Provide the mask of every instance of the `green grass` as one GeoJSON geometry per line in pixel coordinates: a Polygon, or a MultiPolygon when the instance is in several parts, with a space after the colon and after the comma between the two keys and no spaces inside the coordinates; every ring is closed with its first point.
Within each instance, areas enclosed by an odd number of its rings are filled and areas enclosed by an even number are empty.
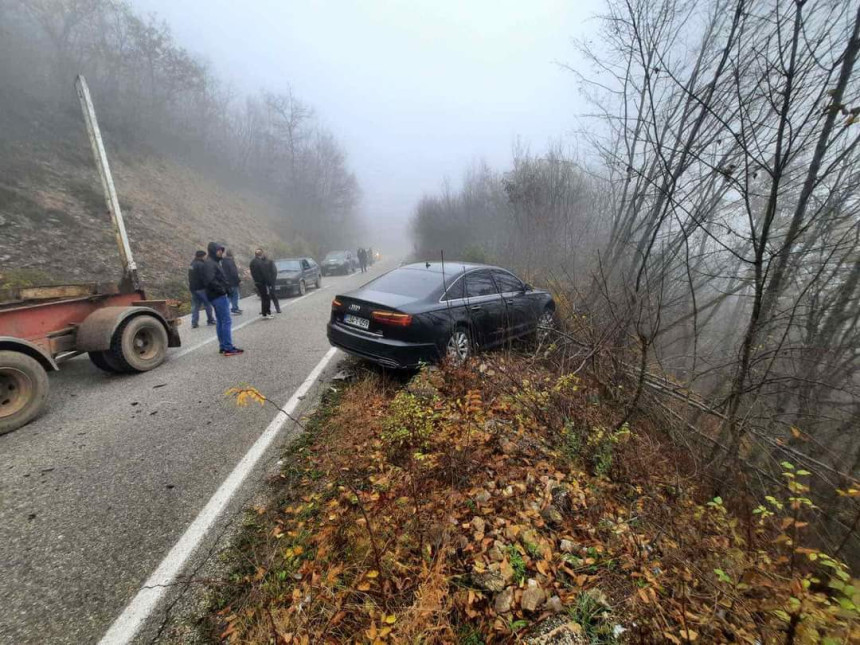
{"type": "Polygon", "coordinates": [[[587,592],[579,593],[575,602],[568,611],[572,620],[580,625],[589,645],[617,645],[619,641],[613,632],[613,628],[609,620],[609,609],[593,595],[587,592]]]}
{"type": "Polygon", "coordinates": [[[526,566],[521,554],[514,545],[509,545],[507,548],[507,554],[514,572],[514,578],[515,582],[519,583],[525,580],[526,574],[526,566]]]}

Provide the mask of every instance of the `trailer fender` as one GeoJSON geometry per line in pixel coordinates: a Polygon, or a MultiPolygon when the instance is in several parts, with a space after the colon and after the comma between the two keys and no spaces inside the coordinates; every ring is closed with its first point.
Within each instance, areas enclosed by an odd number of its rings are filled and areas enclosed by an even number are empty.
{"type": "Polygon", "coordinates": [[[57,371],[59,368],[53,357],[40,347],[28,341],[18,338],[6,336],[0,336],[0,351],[8,350],[13,351],[18,351],[27,355],[38,361],[46,371],[57,371]]]}
{"type": "MultiPolygon", "coordinates": [[[[93,312],[82,322],[77,331],[76,340],[76,350],[83,352],[103,351],[110,349],[112,337],[119,326],[127,319],[142,315],[154,316],[164,327],[171,342],[174,336],[178,336],[177,332],[158,311],[148,307],[122,306],[115,307],[103,307],[93,312]]],[[[172,342],[169,346],[174,346],[172,342]]]]}

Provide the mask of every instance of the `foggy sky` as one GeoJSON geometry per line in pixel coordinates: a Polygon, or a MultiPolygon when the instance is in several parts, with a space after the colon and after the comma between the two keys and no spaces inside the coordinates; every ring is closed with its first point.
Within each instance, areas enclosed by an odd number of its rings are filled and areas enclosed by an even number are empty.
{"type": "Polygon", "coordinates": [[[570,136],[577,115],[585,110],[570,72],[560,69],[557,62],[578,65],[571,39],[586,36],[596,26],[591,17],[601,9],[600,0],[328,0],[132,0],[142,12],[154,12],[170,25],[179,43],[211,63],[217,75],[241,93],[252,93],[262,88],[280,92],[291,86],[298,97],[312,105],[323,123],[342,143],[363,190],[362,211],[367,219],[402,231],[421,195],[437,191],[446,176],[456,185],[465,169],[482,159],[498,170],[508,166],[514,141],[519,138],[537,152],[551,141],[570,136]]]}

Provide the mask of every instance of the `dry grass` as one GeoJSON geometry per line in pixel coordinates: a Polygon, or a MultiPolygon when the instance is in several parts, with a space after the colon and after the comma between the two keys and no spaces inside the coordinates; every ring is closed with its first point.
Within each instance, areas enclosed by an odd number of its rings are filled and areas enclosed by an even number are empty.
{"type": "Polygon", "coordinates": [[[402,388],[373,373],[361,378],[318,414],[304,440],[293,448],[281,480],[282,499],[250,514],[244,542],[238,545],[236,576],[224,589],[221,608],[210,617],[211,639],[233,643],[462,642],[471,645],[528,639],[548,619],[577,622],[579,633],[590,642],[822,642],[823,638],[849,639],[858,636],[855,612],[839,606],[840,594],[826,586],[837,569],[809,561],[795,530],[791,546],[784,542],[785,517],[733,516],[720,500],[708,500],[683,458],[660,433],[643,422],[614,431],[620,413],[605,402],[600,384],[551,373],[535,362],[497,354],[476,365],[423,372],[402,388]]]}

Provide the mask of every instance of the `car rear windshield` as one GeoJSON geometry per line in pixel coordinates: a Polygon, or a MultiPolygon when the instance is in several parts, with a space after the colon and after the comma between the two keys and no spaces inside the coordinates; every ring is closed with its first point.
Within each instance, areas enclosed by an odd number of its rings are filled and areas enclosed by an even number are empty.
{"type": "Polygon", "coordinates": [[[325,260],[341,260],[346,259],[346,252],[333,252],[326,255],[325,260]]]}
{"type": "Polygon", "coordinates": [[[369,283],[366,288],[371,290],[399,295],[412,296],[419,298],[426,296],[441,286],[442,280],[441,274],[434,272],[417,269],[397,269],[369,283]]]}
{"type": "Polygon", "coordinates": [[[301,265],[299,260],[277,260],[276,264],[278,271],[297,271],[301,270],[301,265]]]}

